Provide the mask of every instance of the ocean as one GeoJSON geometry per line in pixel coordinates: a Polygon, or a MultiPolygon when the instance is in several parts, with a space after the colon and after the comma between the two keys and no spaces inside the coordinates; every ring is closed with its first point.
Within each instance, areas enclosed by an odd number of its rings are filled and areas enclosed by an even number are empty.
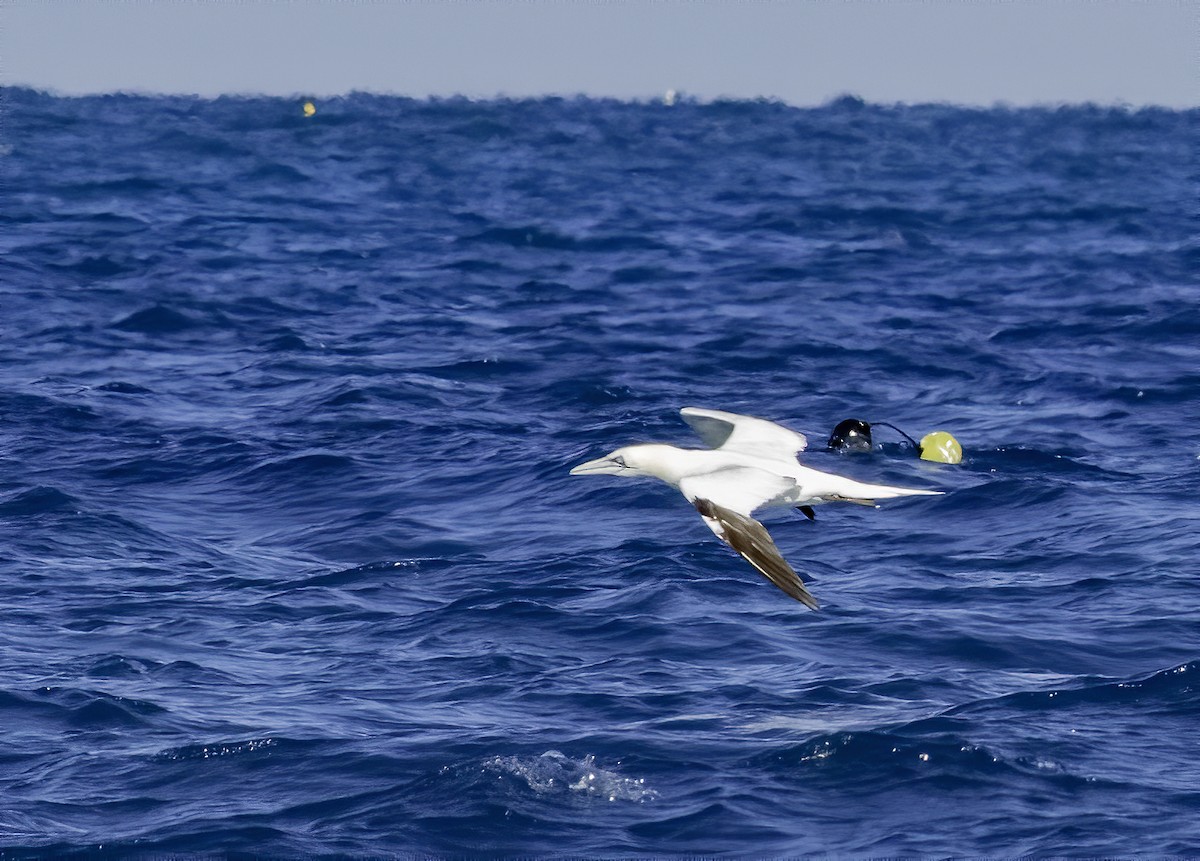
{"type": "Polygon", "coordinates": [[[1031,108],[875,105],[849,97],[808,109],[770,101],[420,100],[362,94],[317,101],[307,117],[300,98],[66,97],[7,87],[0,105],[0,857],[299,856],[463,857],[1200,855],[1200,271],[1195,144],[1200,111],[1084,106],[1031,108]],[[568,475],[569,467],[635,441],[700,445],[677,411],[691,405],[771,418],[809,436],[806,466],[946,494],[761,517],[823,605],[817,613],[786,597],[717,540],[677,492],[660,483],[568,475]],[[965,451],[961,465],[922,462],[885,426],[871,454],[825,452],[829,430],[848,417],[955,435],[965,451]]]}

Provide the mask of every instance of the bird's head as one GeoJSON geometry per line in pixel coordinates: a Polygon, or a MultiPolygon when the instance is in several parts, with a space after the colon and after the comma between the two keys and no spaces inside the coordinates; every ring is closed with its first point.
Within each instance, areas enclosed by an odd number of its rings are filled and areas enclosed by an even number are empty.
{"type": "Polygon", "coordinates": [[[570,475],[619,475],[628,477],[645,476],[661,477],[660,470],[656,469],[657,463],[656,453],[658,449],[664,449],[669,447],[652,445],[634,445],[617,449],[604,457],[579,464],[570,470],[570,475]]]}

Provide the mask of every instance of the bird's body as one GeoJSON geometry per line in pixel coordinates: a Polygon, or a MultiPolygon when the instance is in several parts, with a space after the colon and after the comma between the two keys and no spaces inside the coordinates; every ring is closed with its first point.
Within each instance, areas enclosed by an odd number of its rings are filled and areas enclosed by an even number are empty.
{"type": "Polygon", "coordinates": [[[936,495],[940,492],[865,483],[807,467],[798,462],[795,455],[806,447],[805,436],[766,420],[715,410],[685,408],[680,413],[712,449],[686,449],[664,444],[645,444],[623,447],[602,458],[577,465],[570,474],[606,474],[655,477],[680,490],[714,532],[782,590],[814,609],[819,605],[784,559],[763,526],[750,515],[759,508],[774,506],[799,507],[811,516],[809,505],[837,501],[874,505],[874,500],[909,495],[936,495]]]}

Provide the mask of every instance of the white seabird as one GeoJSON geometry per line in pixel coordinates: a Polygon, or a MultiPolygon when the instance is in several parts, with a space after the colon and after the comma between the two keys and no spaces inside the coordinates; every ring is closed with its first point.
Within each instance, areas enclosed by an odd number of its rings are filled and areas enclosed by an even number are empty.
{"type": "Polygon", "coordinates": [[[864,483],[800,465],[795,456],[807,446],[806,436],[766,420],[722,411],[688,407],[681,410],[682,417],[711,448],[707,449],[685,449],[663,444],[643,444],[622,447],[602,458],[583,463],[570,470],[571,475],[607,474],[634,477],[655,477],[677,488],[694,507],[711,530],[782,591],[814,610],[820,605],[784,558],[763,525],[751,516],[758,508],[778,506],[796,507],[812,519],[811,504],[840,501],[874,506],[875,500],[910,495],[938,495],[942,492],[864,483]]]}

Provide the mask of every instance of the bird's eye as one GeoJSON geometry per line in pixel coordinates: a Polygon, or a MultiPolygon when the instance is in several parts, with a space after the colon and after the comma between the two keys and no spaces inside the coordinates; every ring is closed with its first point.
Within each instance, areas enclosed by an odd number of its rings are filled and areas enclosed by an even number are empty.
{"type": "Polygon", "coordinates": [[[613,462],[617,465],[623,468],[628,467],[623,456],[618,456],[613,458],[613,462]]]}

